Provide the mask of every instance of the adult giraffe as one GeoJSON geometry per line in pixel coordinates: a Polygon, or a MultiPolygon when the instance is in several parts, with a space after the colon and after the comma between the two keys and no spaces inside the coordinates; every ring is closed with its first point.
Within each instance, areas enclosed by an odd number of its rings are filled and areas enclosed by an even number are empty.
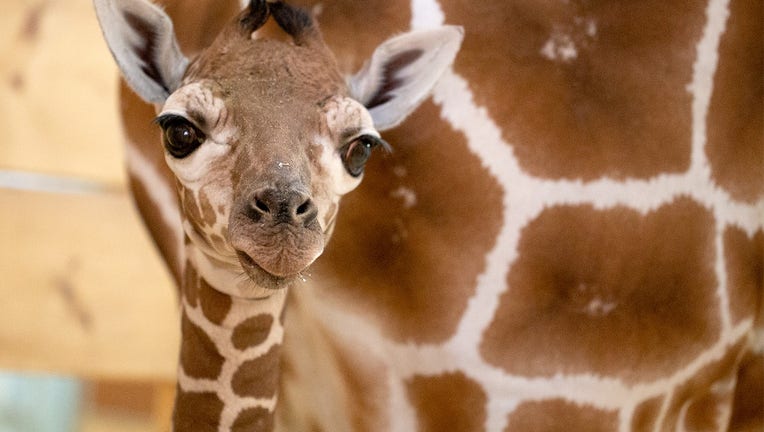
{"type": "MultiPolygon", "coordinates": [[[[435,87],[434,98],[385,138],[397,145],[392,155],[371,162],[360,190],[344,199],[334,238],[313,269],[308,284],[292,291],[287,306],[278,425],[284,430],[368,431],[671,430],[760,430],[763,424],[764,346],[762,339],[762,228],[764,147],[762,143],[762,4],[753,0],[693,2],[460,2],[447,0],[302,2],[294,2],[312,8],[343,71],[355,71],[379,43],[396,32],[448,23],[465,26],[465,43],[453,69],[435,87]]],[[[174,257],[172,194],[156,186],[165,175],[155,131],[145,127],[155,113],[123,87],[123,108],[132,181],[139,205],[165,256],[174,257]]],[[[195,7],[167,2],[183,48],[189,56],[206,45],[239,6],[200,1],[195,7]]]]}

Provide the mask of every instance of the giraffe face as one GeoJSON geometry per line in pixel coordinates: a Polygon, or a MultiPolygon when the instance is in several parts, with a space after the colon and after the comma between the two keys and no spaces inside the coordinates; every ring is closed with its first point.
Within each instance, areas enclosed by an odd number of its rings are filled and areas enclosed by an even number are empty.
{"type": "Polygon", "coordinates": [[[383,144],[369,112],[362,104],[351,98],[331,55],[322,45],[308,47],[270,39],[252,39],[230,30],[191,64],[180,85],[166,100],[157,118],[162,131],[166,160],[177,179],[182,207],[185,235],[212,259],[240,266],[258,287],[278,288],[289,284],[321,254],[334,226],[340,197],[359,185],[364,167],[374,148],[383,144]]]}
{"type": "Polygon", "coordinates": [[[196,262],[202,272],[212,273],[223,267],[229,276],[215,285],[229,294],[248,296],[289,285],[321,254],[333,230],[340,197],[359,185],[366,163],[375,147],[386,146],[378,131],[396,126],[426,98],[431,88],[453,60],[462,40],[461,28],[446,27],[396,36],[379,46],[363,69],[345,81],[310,14],[279,1],[254,0],[220,32],[211,45],[190,61],[179,49],[170,18],[160,9],[146,0],[95,0],[96,11],[109,46],[128,84],[146,101],[156,104],[167,164],[176,176],[185,233],[196,251],[203,253],[206,267],[196,262]],[[232,281],[230,274],[247,275],[257,289],[232,281]],[[275,38],[269,28],[260,29],[271,16],[278,25],[275,38]]]}

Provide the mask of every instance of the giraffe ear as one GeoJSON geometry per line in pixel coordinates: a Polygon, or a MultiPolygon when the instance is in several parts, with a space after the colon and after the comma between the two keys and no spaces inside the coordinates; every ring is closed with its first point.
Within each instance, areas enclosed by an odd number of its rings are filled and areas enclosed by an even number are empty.
{"type": "Polygon", "coordinates": [[[137,94],[147,102],[161,104],[179,85],[189,62],[179,49],[170,18],[158,7],[145,0],[94,0],[95,10],[106,42],[127,83],[137,94]]]}
{"type": "Polygon", "coordinates": [[[385,130],[398,125],[415,109],[424,101],[437,81],[452,64],[463,39],[463,28],[458,26],[444,26],[434,29],[410,32],[387,40],[376,49],[371,58],[359,72],[350,78],[349,83],[351,95],[366,106],[370,113],[378,130],[385,130]]]}

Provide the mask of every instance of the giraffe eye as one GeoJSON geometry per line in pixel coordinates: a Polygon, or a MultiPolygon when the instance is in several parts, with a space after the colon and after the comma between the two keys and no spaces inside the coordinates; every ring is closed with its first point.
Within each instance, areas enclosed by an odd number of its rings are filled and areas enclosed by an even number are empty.
{"type": "Polygon", "coordinates": [[[379,138],[369,135],[359,137],[342,147],[340,151],[344,166],[350,175],[357,177],[363,173],[365,166],[374,148],[380,145],[387,148],[388,144],[379,138]]]}
{"type": "Polygon", "coordinates": [[[195,150],[204,142],[205,138],[204,134],[195,126],[182,116],[169,114],[158,117],[156,121],[163,130],[164,144],[167,151],[175,158],[183,158],[189,155],[195,150]]]}

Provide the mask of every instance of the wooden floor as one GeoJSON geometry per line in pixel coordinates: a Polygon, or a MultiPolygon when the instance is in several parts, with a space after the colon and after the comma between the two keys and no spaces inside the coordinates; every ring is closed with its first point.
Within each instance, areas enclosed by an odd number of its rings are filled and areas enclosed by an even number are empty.
{"type": "Polygon", "coordinates": [[[120,127],[117,117],[117,71],[99,31],[90,0],[4,0],[0,23],[0,128],[4,133],[0,153],[0,297],[0,370],[54,373],[81,378],[85,384],[80,431],[145,431],[159,428],[171,396],[177,353],[178,330],[175,290],[139,220],[126,192],[120,127]],[[150,400],[148,407],[122,406],[131,396],[150,400]],[[109,403],[92,395],[113,393],[109,403]]]}

